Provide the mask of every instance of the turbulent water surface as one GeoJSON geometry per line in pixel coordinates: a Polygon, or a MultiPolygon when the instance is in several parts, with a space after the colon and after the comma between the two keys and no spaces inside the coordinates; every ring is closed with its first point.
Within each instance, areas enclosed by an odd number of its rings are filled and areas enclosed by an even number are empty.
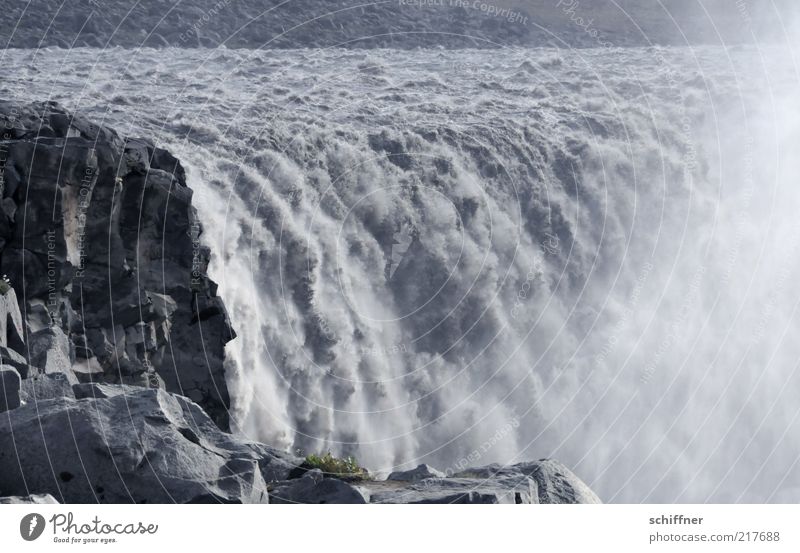
{"type": "Polygon", "coordinates": [[[239,336],[227,347],[236,421],[251,437],[304,452],[352,454],[377,473],[426,461],[443,470],[553,456],[568,464],[607,501],[800,501],[797,305],[799,227],[797,72],[788,54],[777,50],[663,49],[602,50],[424,51],[43,50],[2,52],[1,95],[26,100],[54,100],[89,113],[127,134],[152,136],[184,161],[214,255],[212,270],[239,336]]]}

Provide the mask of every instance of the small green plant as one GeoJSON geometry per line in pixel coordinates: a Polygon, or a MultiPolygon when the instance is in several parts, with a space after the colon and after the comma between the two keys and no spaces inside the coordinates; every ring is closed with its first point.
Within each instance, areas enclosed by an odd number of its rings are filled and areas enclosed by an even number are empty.
{"type": "Polygon", "coordinates": [[[344,458],[336,458],[329,451],[323,455],[308,455],[305,459],[304,465],[310,469],[318,468],[327,476],[332,476],[338,478],[364,480],[371,479],[367,470],[360,466],[355,458],[351,456],[344,458]]]}

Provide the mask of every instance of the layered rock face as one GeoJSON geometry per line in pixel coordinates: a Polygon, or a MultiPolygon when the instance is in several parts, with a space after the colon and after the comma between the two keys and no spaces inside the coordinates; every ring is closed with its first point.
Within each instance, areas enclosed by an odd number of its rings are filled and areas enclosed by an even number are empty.
{"type": "Polygon", "coordinates": [[[224,306],[206,272],[210,253],[198,244],[202,229],[191,203],[192,194],[178,159],[144,139],[125,139],[51,103],[20,106],[0,103],[0,187],[3,193],[0,220],[0,266],[9,279],[0,280],[0,503],[268,503],[594,503],[600,500],[566,468],[552,461],[484,467],[449,476],[427,466],[391,474],[387,480],[324,473],[303,459],[227,432],[229,402],[223,367],[224,345],[233,338],[224,306]]]}
{"type": "Polygon", "coordinates": [[[6,313],[5,356],[19,364],[18,352],[36,372],[71,374],[83,381],[94,380],[163,388],[184,394],[203,406],[221,428],[227,428],[229,399],[223,369],[224,344],[233,337],[223,303],[216,294],[216,286],[206,275],[209,251],[200,245],[202,229],[191,203],[192,191],[187,187],[183,168],[173,156],[144,139],[127,139],[50,103],[27,106],[0,104],[2,211],[0,215],[0,264],[20,301],[22,317],[7,305],[15,303],[11,297],[1,307],[6,313]]]}

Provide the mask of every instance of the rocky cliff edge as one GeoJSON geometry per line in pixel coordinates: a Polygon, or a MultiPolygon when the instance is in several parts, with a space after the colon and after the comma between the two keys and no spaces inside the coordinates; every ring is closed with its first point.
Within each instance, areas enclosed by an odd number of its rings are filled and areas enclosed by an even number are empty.
{"type": "Polygon", "coordinates": [[[598,503],[598,497],[562,464],[548,460],[505,466],[493,465],[446,476],[425,465],[377,481],[364,471],[355,478],[325,472],[292,455],[228,432],[230,403],[223,364],[225,344],[234,337],[224,306],[206,272],[211,252],[201,244],[202,229],[180,161],[147,139],[129,139],[51,103],[20,105],[0,102],[0,270],[5,275],[0,282],[0,503],[210,503],[598,503]]]}

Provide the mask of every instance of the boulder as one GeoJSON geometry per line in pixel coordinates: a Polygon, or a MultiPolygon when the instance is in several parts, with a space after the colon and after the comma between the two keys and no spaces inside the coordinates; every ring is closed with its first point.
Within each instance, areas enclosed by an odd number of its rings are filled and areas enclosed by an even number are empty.
{"type": "Polygon", "coordinates": [[[35,494],[37,495],[0,497],[0,504],[58,504],[59,502],[52,496],[48,494],[35,494]]]}
{"type": "Polygon", "coordinates": [[[74,347],[62,329],[56,326],[51,326],[29,335],[27,351],[29,364],[40,369],[46,374],[62,374],[70,381],[70,385],[78,382],[72,370],[72,365],[74,361],[74,347]]]}
{"type": "Polygon", "coordinates": [[[97,384],[77,386],[83,399],[57,398],[23,406],[0,418],[0,490],[8,495],[49,494],[68,503],[189,503],[193,502],[264,503],[269,500],[263,473],[272,478],[286,478],[295,465],[291,456],[222,432],[200,407],[186,398],[155,389],[97,384]]]}
{"type": "Polygon", "coordinates": [[[522,463],[506,466],[496,464],[470,469],[453,475],[457,477],[462,477],[487,479],[495,479],[509,476],[516,477],[523,475],[531,478],[536,482],[538,490],[538,503],[547,504],[572,504],[576,503],[597,504],[602,502],[593,491],[564,465],[557,461],[545,459],[539,461],[522,463]]]}
{"type": "Polygon", "coordinates": [[[581,480],[560,462],[552,460],[543,460],[536,463],[521,465],[516,465],[522,467],[521,472],[530,474],[536,481],[538,485],[540,503],[585,504],[598,504],[602,503],[598,496],[581,480]],[[527,473],[527,466],[536,465],[531,471],[527,473]]]}
{"type": "Polygon", "coordinates": [[[388,476],[387,480],[413,482],[429,478],[441,478],[445,477],[445,474],[433,468],[426,464],[420,464],[414,469],[403,471],[397,471],[393,472],[388,476]]]}
{"type": "Polygon", "coordinates": [[[335,478],[323,478],[322,472],[317,468],[304,473],[302,477],[296,479],[275,483],[270,486],[270,502],[274,504],[366,504],[369,497],[358,487],[335,478]]]}
{"type": "Polygon", "coordinates": [[[15,368],[5,365],[0,365],[0,412],[16,409],[21,406],[21,379],[19,374],[15,368]]]}

